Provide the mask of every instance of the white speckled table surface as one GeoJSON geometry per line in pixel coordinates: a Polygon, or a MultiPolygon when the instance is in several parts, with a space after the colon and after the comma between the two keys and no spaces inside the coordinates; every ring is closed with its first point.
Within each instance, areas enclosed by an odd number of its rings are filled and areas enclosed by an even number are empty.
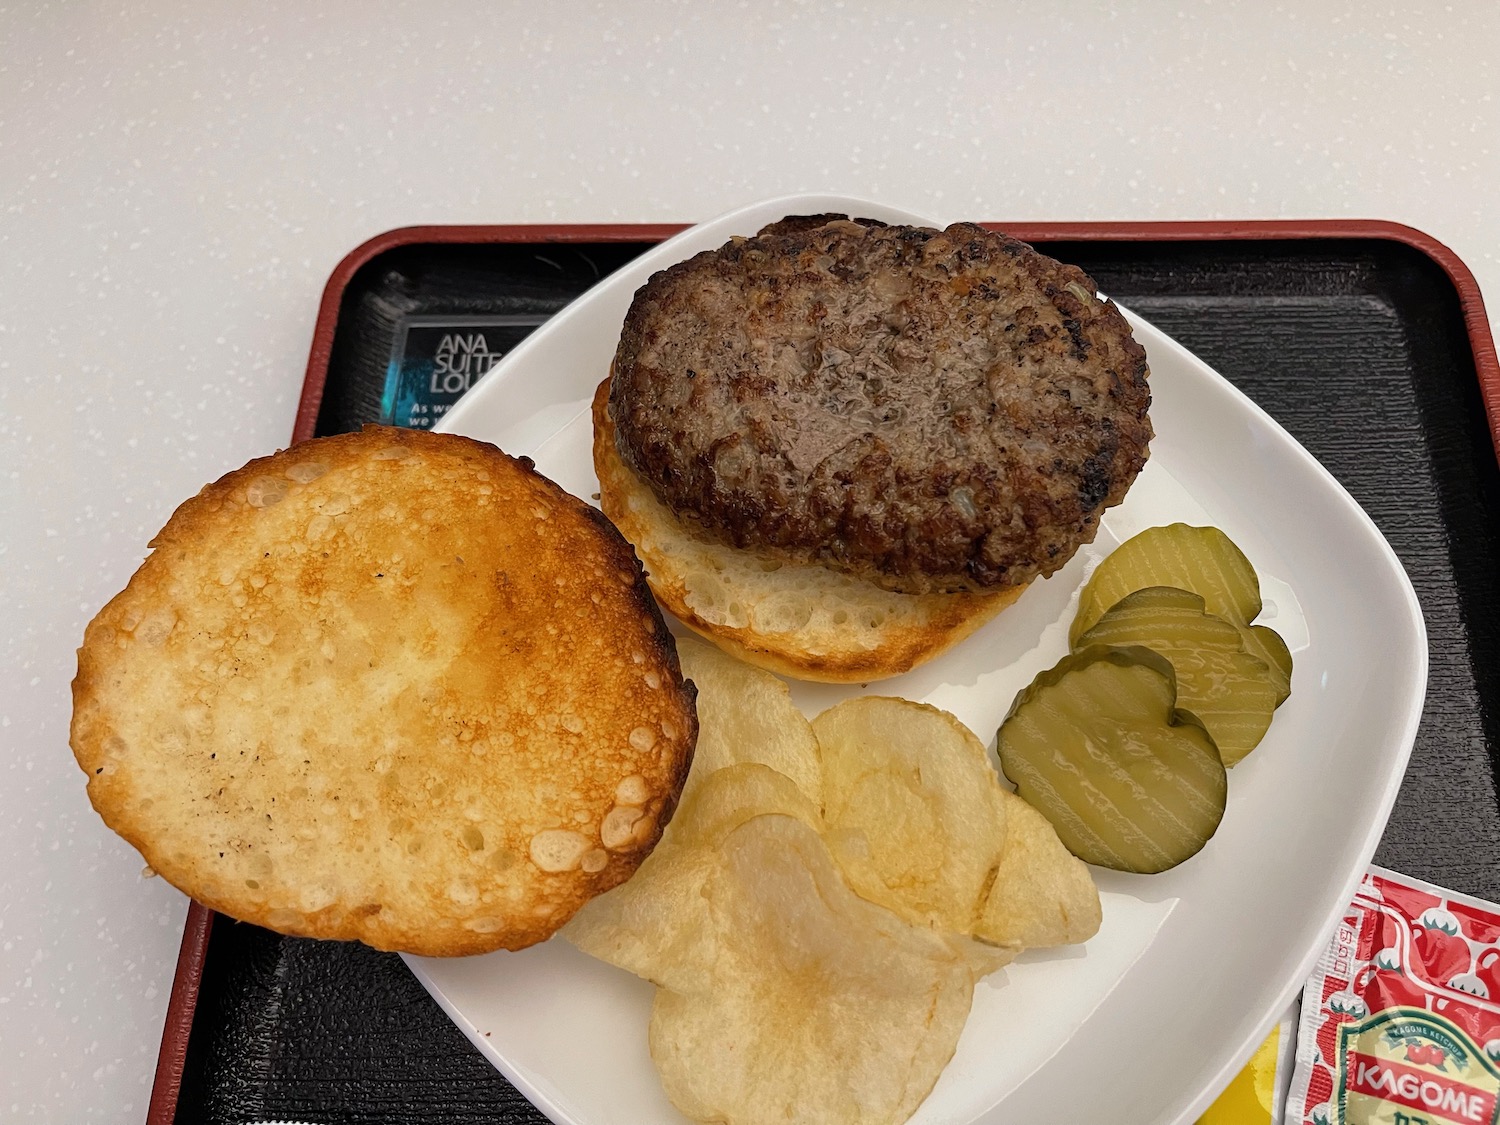
{"type": "Polygon", "coordinates": [[[755,198],[824,188],[883,200],[948,220],[1371,218],[1407,222],[1446,243],[1471,267],[1492,303],[1500,291],[1500,6],[1481,0],[1400,11],[1358,3],[1104,5],[873,3],[311,4],[275,0],[250,7],[89,2],[0,8],[0,621],[0,1120],[115,1123],[143,1119],[187,901],[100,824],[66,744],[75,649],[88,618],[124,584],[172,508],[212,478],[287,442],[322,284],[342,255],[373,234],[404,224],[699,220],[755,198]]]}

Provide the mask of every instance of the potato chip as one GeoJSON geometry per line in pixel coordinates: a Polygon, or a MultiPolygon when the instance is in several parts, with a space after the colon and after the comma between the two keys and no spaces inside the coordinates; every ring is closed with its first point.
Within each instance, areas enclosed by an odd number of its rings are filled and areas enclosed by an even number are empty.
{"type": "Polygon", "coordinates": [[[953,716],[930,706],[884,697],[858,697],[824,712],[813,721],[823,764],[823,807],[832,852],[856,892],[917,922],[963,935],[973,932],[982,901],[1000,861],[1006,838],[1006,810],[998,777],[978,739],[953,716]]]}
{"type": "Polygon", "coordinates": [[[707,982],[695,987],[665,987],[656,995],[649,1043],[667,1094],[679,1109],[696,1119],[738,1125],[796,1121],[843,1125],[904,1121],[926,1097],[954,1051],[970,1007],[974,974],[944,935],[910,924],[848,890],[818,833],[797,819],[770,815],[752,819],[729,833],[718,847],[719,867],[706,885],[704,905],[676,925],[709,929],[714,939],[694,947],[713,959],[688,977],[707,982]]]}
{"type": "Polygon", "coordinates": [[[585,953],[657,982],[683,957],[671,925],[701,891],[705,857],[695,852],[710,849],[729,831],[763,812],[790,815],[822,829],[817,796],[820,787],[817,745],[807,720],[791,701],[786,685],[774,675],[734,660],[701,640],[685,638],[678,649],[685,677],[698,685],[699,697],[699,742],[682,800],[656,848],[630,882],[588,902],[562,932],[585,953]]]}
{"type": "Polygon", "coordinates": [[[755,816],[770,813],[791,816],[802,821],[821,833],[823,821],[817,804],[784,775],[760,763],[748,762],[717,769],[697,786],[680,808],[668,831],[678,830],[673,842],[680,845],[694,843],[712,846],[735,828],[755,816]]]}
{"type": "Polygon", "coordinates": [[[754,817],[770,813],[794,817],[817,831],[822,823],[816,806],[786,777],[759,763],[745,763],[716,770],[698,785],[678,809],[659,844],[630,881],[588,902],[562,930],[563,936],[586,953],[660,984],[681,983],[692,944],[707,932],[680,922],[700,910],[705,883],[718,860],[714,851],[726,835],[754,817]]]}
{"type": "Polygon", "coordinates": [[[627,883],[591,901],[562,932],[579,949],[657,983],[649,1041],[665,1090],[679,1110],[700,1120],[738,1125],[798,1121],[854,1125],[904,1121],[925,1098],[953,1051],[967,1016],[974,981],[1008,963],[1023,947],[1086,939],[1098,925],[1099,901],[1086,867],[1066,853],[1047,820],[1002,786],[983,746],[955,717],[924,704],[870,697],[849,700],[807,723],[778,679],[689,640],[681,648],[684,671],[698,685],[699,749],[681,804],[656,850],[627,883]]]}
{"type": "Polygon", "coordinates": [[[1016,794],[1001,789],[1007,809],[1005,846],[997,874],[973,934],[982,940],[1016,948],[1045,948],[1086,941],[1098,931],[1102,918],[1100,899],[1087,866],[1065,849],[1048,819],[1016,794]]]}
{"type": "Polygon", "coordinates": [[[704,976],[713,959],[705,949],[713,941],[708,931],[697,924],[703,913],[703,896],[720,863],[716,852],[709,848],[672,846],[671,829],[629,881],[591,900],[558,932],[583,952],[662,986],[695,989],[711,984],[704,976]]]}
{"type": "Polygon", "coordinates": [[[712,645],[695,638],[680,638],[677,645],[684,675],[699,687],[699,732],[693,765],[684,794],[719,768],[742,762],[759,762],[790,778],[811,800],[820,800],[821,777],[817,742],[805,717],[791,700],[787,684],[774,675],[728,656],[712,645]]]}

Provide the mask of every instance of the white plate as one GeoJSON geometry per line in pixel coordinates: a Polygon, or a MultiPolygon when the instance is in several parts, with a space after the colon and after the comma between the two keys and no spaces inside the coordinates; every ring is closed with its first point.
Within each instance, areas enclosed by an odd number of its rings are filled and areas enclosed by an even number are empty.
{"type": "MultiPolygon", "coordinates": [[[[1177,520],[1218,525],[1240,545],[1263,578],[1267,622],[1281,632],[1296,656],[1292,692],[1260,748],[1232,773],[1228,811],[1216,836],[1200,855],[1164,876],[1134,877],[1098,871],[1105,915],[1100,933],[1082,948],[1028,956],[980,984],[956,1054],[914,1123],[1027,1122],[1039,1125],[1190,1123],[1232,1077],[1299,989],[1382,833],[1415,737],[1427,672],[1425,628],[1411,585],[1387,543],[1343,488],[1263,411],[1174,341],[1130,315],[1150,362],[1155,430],[1150,462],[1122,505],[1107,514],[1097,543],[954,651],[878,689],[949,709],[990,742],[1016,691],[1066,652],[1066,629],[1085,573],[1107,550],[1145,526],[1177,520]]],[[[407,959],[416,975],[481,1051],[553,1121],[570,1125],[635,1125],[683,1121],[662,1094],[645,1045],[651,986],[554,940],[531,950],[458,960],[407,959]]],[[[529,337],[443,420],[442,428],[492,441],[584,498],[597,491],[589,454],[588,401],[606,372],[632,295],[653,271],[791,213],[845,212],[894,222],[931,223],[889,207],[835,196],[795,196],[753,205],[684,232],[611,275],[529,337]]],[[[858,689],[803,686],[795,696],[810,714],[858,689]]]]}

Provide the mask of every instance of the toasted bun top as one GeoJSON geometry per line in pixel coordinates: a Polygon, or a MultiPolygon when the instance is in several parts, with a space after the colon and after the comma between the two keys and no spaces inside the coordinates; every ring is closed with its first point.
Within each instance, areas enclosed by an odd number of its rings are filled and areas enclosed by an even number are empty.
{"type": "Polygon", "coordinates": [[[962,222],[940,231],[825,215],[789,219],[659,272],[634,296],[616,354],[610,408],[622,457],[670,510],[726,544],[829,567],[907,593],[1014,588],[1057,570],[1096,533],[1101,512],[1121,500],[1146,459],[1151,434],[1146,356],[1117,307],[1100,297],[1088,276],[1004,235],[962,222]]]}
{"type": "Polygon", "coordinates": [[[74,691],[72,744],[96,809],[167,880],[214,909],[291,934],[358,939],[380,948],[440,956],[521,947],[546,938],[591,897],[625,880],[655,843],[685,780],[696,735],[695,690],[682,680],[674,646],[630,548],[603,516],[493,446],[455,436],[368,426],[362,433],[310,441],[232,472],[181,506],[153,542],[154,552],[86,630],[74,691]]]}

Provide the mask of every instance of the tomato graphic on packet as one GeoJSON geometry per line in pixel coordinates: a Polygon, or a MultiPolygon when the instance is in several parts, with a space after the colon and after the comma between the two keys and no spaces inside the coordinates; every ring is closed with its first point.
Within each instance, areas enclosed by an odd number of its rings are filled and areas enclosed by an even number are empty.
{"type": "Polygon", "coordinates": [[[1442,894],[1437,892],[1436,888],[1428,890],[1387,880],[1383,880],[1381,888],[1381,896],[1384,901],[1398,908],[1404,917],[1414,920],[1418,919],[1426,910],[1441,906],[1444,900],[1442,894]]]}
{"type": "Polygon", "coordinates": [[[1433,1044],[1411,1043],[1406,1046],[1405,1056],[1408,1061],[1442,1068],[1447,1053],[1441,1048],[1433,1044]]]}
{"type": "Polygon", "coordinates": [[[1456,921],[1444,911],[1429,911],[1423,915],[1423,923],[1430,921],[1435,924],[1422,926],[1415,930],[1414,946],[1415,950],[1414,960],[1421,966],[1420,976],[1433,983],[1445,986],[1456,977],[1468,972],[1471,967],[1471,953],[1467,942],[1458,929],[1456,921]],[[1451,923],[1453,927],[1451,933],[1443,922],[1451,923]]]}
{"type": "Polygon", "coordinates": [[[1351,1017],[1345,1013],[1334,1013],[1327,1018],[1317,1031],[1316,1042],[1320,1058],[1325,1066],[1333,1068],[1336,1063],[1338,1029],[1341,1024],[1349,1021],[1351,1017]]]}
{"type": "Polygon", "coordinates": [[[1355,988],[1372,1010],[1400,1006],[1417,1007],[1427,1007],[1427,994],[1420,984],[1408,977],[1402,969],[1378,969],[1371,965],[1357,980],[1355,988]]]}
{"type": "Polygon", "coordinates": [[[1331,1069],[1314,1062],[1308,1085],[1306,1100],[1309,1106],[1318,1105],[1327,1102],[1332,1094],[1334,1086],[1331,1069]]]}
{"type": "Polygon", "coordinates": [[[1500,1001],[1500,949],[1491,948],[1484,951],[1476,961],[1475,974],[1486,986],[1488,998],[1500,1001]]]}
{"type": "Polygon", "coordinates": [[[1398,919],[1388,914],[1378,913],[1366,919],[1358,928],[1359,934],[1357,954],[1361,960],[1372,961],[1383,951],[1390,955],[1396,955],[1399,949],[1404,928],[1398,919]]]}
{"type": "Polygon", "coordinates": [[[1340,1025],[1359,1019],[1368,1014],[1370,1008],[1363,999],[1349,988],[1349,983],[1338,978],[1330,977],[1325,983],[1325,994],[1323,1004],[1329,1014],[1317,1031],[1316,1042],[1320,1056],[1326,1067],[1335,1068],[1338,1062],[1338,1029],[1340,1025]]]}
{"type": "Polygon", "coordinates": [[[1448,901],[1445,908],[1458,920],[1464,934],[1474,942],[1483,945],[1494,945],[1500,941],[1500,921],[1488,912],[1470,907],[1463,903],[1448,901]]]}

